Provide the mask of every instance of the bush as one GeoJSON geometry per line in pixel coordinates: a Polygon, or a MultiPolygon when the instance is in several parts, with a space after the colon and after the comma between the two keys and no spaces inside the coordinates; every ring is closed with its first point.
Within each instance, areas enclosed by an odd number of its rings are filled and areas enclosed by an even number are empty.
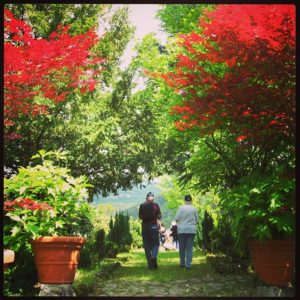
{"type": "Polygon", "coordinates": [[[107,240],[114,242],[118,247],[118,252],[125,252],[129,251],[131,244],[133,240],[130,231],[129,216],[124,216],[123,213],[117,213],[114,220],[111,218],[109,225],[110,230],[107,237],[107,240]]]}
{"type": "Polygon", "coordinates": [[[81,249],[80,254],[80,259],[78,264],[78,268],[81,269],[90,268],[94,260],[94,256],[96,255],[95,239],[93,235],[91,235],[81,249]]]}
{"type": "Polygon", "coordinates": [[[272,239],[289,239],[294,238],[295,232],[295,181],[294,174],[289,175],[286,171],[280,169],[272,174],[254,174],[241,178],[238,185],[230,190],[224,191],[221,195],[221,199],[220,206],[222,210],[230,219],[231,231],[234,237],[236,250],[243,252],[247,245],[247,241],[251,239],[257,239],[261,240],[272,239]]]}
{"type": "Polygon", "coordinates": [[[109,240],[106,240],[105,243],[105,256],[109,258],[116,258],[116,257],[118,253],[119,248],[117,244],[109,240]]]}
{"type": "Polygon", "coordinates": [[[219,220],[218,226],[213,229],[210,234],[211,240],[211,248],[212,252],[217,253],[222,253],[232,257],[232,256],[236,256],[235,252],[234,251],[234,240],[231,231],[230,225],[228,219],[229,218],[223,217],[219,220]]]}
{"type": "MultiPolygon", "coordinates": [[[[49,158],[56,157],[64,158],[64,154],[59,152],[46,152],[41,150],[38,155],[33,157],[40,158],[42,162],[34,166],[23,167],[19,168],[19,173],[8,179],[4,178],[4,196],[5,200],[4,207],[5,212],[4,221],[4,247],[16,251],[16,260],[13,266],[5,274],[6,284],[5,288],[8,294],[15,293],[27,294],[33,292],[33,285],[37,278],[30,241],[40,236],[58,235],[59,236],[65,235],[70,236],[82,235],[88,238],[92,230],[93,226],[92,222],[93,210],[90,204],[86,202],[88,196],[87,187],[91,186],[86,182],[86,178],[82,176],[75,178],[69,175],[69,170],[61,167],[55,166],[49,158]]],[[[80,267],[87,266],[91,263],[90,259],[93,246],[88,243],[83,249],[81,256],[80,267]]]]}
{"type": "Polygon", "coordinates": [[[214,227],[213,224],[213,220],[212,218],[207,211],[205,211],[204,216],[204,217],[201,223],[202,227],[202,241],[203,249],[206,250],[210,251],[212,250],[211,241],[211,233],[214,227]]]}
{"type": "Polygon", "coordinates": [[[142,228],[141,223],[139,220],[133,219],[131,216],[130,221],[130,233],[132,237],[132,241],[131,246],[133,249],[142,248],[143,246],[142,233],[141,235],[142,228]]]}
{"type": "Polygon", "coordinates": [[[18,295],[22,296],[26,295],[27,296],[35,296],[38,294],[38,290],[33,287],[38,281],[38,275],[35,266],[34,257],[31,251],[21,246],[20,250],[16,254],[14,263],[9,267],[7,271],[4,272],[4,295],[7,296],[18,296],[18,295]]]}
{"type": "Polygon", "coordinates": [[[34,239],[40,236],[47,236],[52,235],[65,236],[87,235],[91,232],[92,226],[91,220],[92,216],[92,207],[86,202],[88,195],[87,187],[91,186],[86,182],[86,178],[82,176],[75,178],[69,175],[69,170],[54,165],[47,157],[62,155],[60,152],[47,152],[40,150],[38,157],[42,157],[42,163],[33,167],[29,166],[26,168],[20,167],[19,173],[8,179],[4,178],[4,196],[6,200],[4,204],[5,216],[4,230],[5,234],[4,239],[4,246],[17,252],[20,246],[31,248],[29,243],[30,239],[34,239]]]}
{"type": "Polygon", "coordinates": [[[103,259],[104,258],[106,253],[105,248],[105,230],[103,229],[99,229],[96,233],[96,252],[98,253],[98,257],[99,259],[103,259]]]}

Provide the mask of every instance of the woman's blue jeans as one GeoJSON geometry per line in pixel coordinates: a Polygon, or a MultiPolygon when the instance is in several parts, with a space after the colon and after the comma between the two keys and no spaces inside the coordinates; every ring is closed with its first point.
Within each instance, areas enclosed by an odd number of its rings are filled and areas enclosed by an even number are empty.
{"type": "Polygon", "coordinates": [[[180,265],[181,266],[185,266],[186,268],[190,268],[191,266],[193,250],[193,246],[194,242],[195,234],[191,233],[182,233],[178,234],[179,245],[180,265]]]}

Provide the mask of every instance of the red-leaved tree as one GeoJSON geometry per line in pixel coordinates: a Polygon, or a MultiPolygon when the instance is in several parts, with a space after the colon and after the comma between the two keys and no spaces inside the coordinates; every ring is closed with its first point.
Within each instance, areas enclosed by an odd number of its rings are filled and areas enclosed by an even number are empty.
{"type": "Polygon", "coordinates": [[[92,53],[92,47],[99,42],[99,38],[93,29],[81,35],[75,36],[68,35],[68,27],[58,27],[56,32],[53,32],[48,39],[38,39],[34,38],[31,27],[23,21],[16,19],[9,10],[5,10],[4,29],[4,124],[7,129],[10,126],[14,125],[16,118],[25,115],[34,116],[47,113],[49,100],[55,103],[65,100],[68,95],[76,88],[80,88],[82,93],[94,90],[96,85],[96,77],[101,70],[100,64],[103,60],[92,53]],[[46,101],[40,101],[41,98],[46,101]],[[39,101],[35,100],[39,97],[39,101]]]}
{"type": "Polygon", "coordinates": [[[274,140],[275,135],[291,141],[294,139],[295,118],[295,5],[274,5],[218,5],[214,11],[205,13],[199,21],[199,27],[203,28],[202,35],[194,32],[187,35],[179,35],[182,52],[177,57],[178,61],[173,72],[153,75],[164,79],[178,94],[182,95],[182,104],[172,107],[172,113],[179,118],[175,124],[178,130],[184,131],[189,128],[198,128],[202,136],[214,133],[217,129],[226,130],[236,135],[236,142],[247,141],[259,145],[263,140],[268,139],[274,140]]]}

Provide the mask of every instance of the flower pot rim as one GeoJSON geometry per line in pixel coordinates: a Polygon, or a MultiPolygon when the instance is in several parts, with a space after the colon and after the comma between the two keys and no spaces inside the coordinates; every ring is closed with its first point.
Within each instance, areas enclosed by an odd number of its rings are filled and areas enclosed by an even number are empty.
{"type": "Polygon", "coordinates": [[[8,249],[4,249],[4,263],[6,264],[14,262],[15,258],[15,252],[12,250],[8,249]]]}
{"type": "Polygon", "coordinates": [[[81,236],[43,236],[35,239],[31,240],[31,243],[41,243],[39,242],[48,243],[53,243],[51,242],[60,243],[66,243],[70,242],[75,243],[85,243],[87,239],[81,236]]]}
{"type": "Polygon", "coordinates": [[[271,243],[269,244],[274,243],[272,244],[279,243],[295,243],[295,239],[294,238],[290,238],[288,239],[250,239],[246,242],[249,244],[262,244],[271,243]]]}

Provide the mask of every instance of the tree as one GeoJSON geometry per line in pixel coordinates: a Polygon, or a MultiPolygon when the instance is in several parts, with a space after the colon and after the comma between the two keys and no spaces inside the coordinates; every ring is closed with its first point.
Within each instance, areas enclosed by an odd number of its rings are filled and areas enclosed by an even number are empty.
{"type": "Polygon", "coordinates": [[[108,234],[107,240],[114,243],[118,246],[118,252],[127,251],[133,241],[131,234],[129,220],[129,216],[127,215],[125,216],[121,211],[120,213],[116,213],[114,221],[111,217],[109,226],[110,230],[108,234]]]}
{"type": "Polygon", "coordinates": [[[174,171],[180,175],[180,181],[186,186],[192,186],[199,192],[206,189],[217,188],[220,198],[219,208],[222,214],[226,214],[223,225],[213,231],[214,247],[220,248],[220,236],[222,228],[227,231],[227,242],[231,253],[242,255],[246,253],[246,242],[248,238],[280,238],[293,236],[294,230],[295,200],[294,194],[295,188],[295,58],[295,7],[291,5],[218,5],[214,11],[205,13],[199,21],[200,30],[179,36],[179,45],[182,47],[177,56],[177,62],[166,72],[153,72],[151,76],[162,79],[178,95],[170,100],[171,111],[178,133],[186,142],[187,157],[174,171]]]}
{"type": "Polygon", "coordinates": [[[70,35],[74,36],[85,33],[97,24],[99,16],[101,17],[109,11],[111,7],[110,3],[106,5],[90,4],[41,4],[43,3],[35,4],[17,4],[5,4],[5,8],[11,11],[17,19],[26,20],[31,27],[35,38],[39,38],[48,39],[49,35],[56,30],[58,26],[70,26],[69,31],[70,35]]]}
{"type": "MultiPolygon", "coordinates": [[[[32,36],[32,31],[31,27],[21,20],[17,20],[9,10],[5,10],[4,73],[4,124],[8,129],[18,119],[24,115],[28,115],[35,116],[39,114],[44,114],[48,112],[48,107],[53,103],[63,102],[73,89],[79,86],[82,92],[94,91],[96,83],[95,76],[101,70],[96,70],[94,66],[104,60],[98,57],[94,57],[91,49],[98,41],[96,33],[92,30],[82,35],[71,37],[68,33],[68,27],[58,27],[57,32],[53,32],[49,37],[49,41],[45,39],[37,39],[32,36]],[[47,51],[42,51],[42,49],[47,49],[47,51]]],[[[8,138],[15,138],[17,133],[8,131],[8,138]]]]}
{"type": "MultiPolygon", "coordinates": [[[[291,5],[218,5],[214,11],[205,13],[199,21],[199,27],[204,28],[201,34],[196,32],[180,36],[179,45],[182,47],[173,70],[151,74],[163,79],[177,94],[176,101],[172,101],[172,112],[176,127],[189,142],[186,147],[192,149],[201,144],[202,153],[213,151],[223,167],[220,171],[221,180],[229,187],[238,183],[239,178],[257,171],[267,174],[274,171],[274,166],[282,166],[286,170],[293,168],[294,160],[295,100],[295,8],[291,5]]],[[[202,163],[210,164],[208,157],[203,156],[203,160],[194,165],[194,173],[188,167],[193,163],[186,164],[179,170],[189,180],[194,176],[206,181],[199,167],[202,163]]],[[[193,157],[194,149],[189,156],[193,157]]]]}
{"type": "Polygon", "coordinates": [[[207,12],[206,16],[210,18],[210,23],[206,22],[203,16],[200,20],[199,26],[204,27],[203,35],[194,32],[187,35],[182,35],[180,44],[183,48],[182,52],[177,56],[178,60],[175,71],[162,76],[172,88],[182,95],[183,105],[173,106],[173,112],[182,118],[175,124],[180,131],[193,126],[200,128],[201,135],[208,135],[218,129],[223,130],[227,129],[237,135],[237,143],[247,139],[260,144],[263,139],[276,136],[293,141],[294,135],[295,113],[295,10],[293,5],[229,5],[220,5],[212,12],[207,12]]]}
{"type": "Polygon", "coordinates": [[[199,4],[164,4],[162,8],[158,10],[157,17],[161,20],[161,24],[165,31],[171,36],[175,36],[180,33],[184,34],[188,34],[192,31],[199,31],[198,21],[201,16],[204,9],[208,9],[211,10],[215,5],[199,4]]]}

